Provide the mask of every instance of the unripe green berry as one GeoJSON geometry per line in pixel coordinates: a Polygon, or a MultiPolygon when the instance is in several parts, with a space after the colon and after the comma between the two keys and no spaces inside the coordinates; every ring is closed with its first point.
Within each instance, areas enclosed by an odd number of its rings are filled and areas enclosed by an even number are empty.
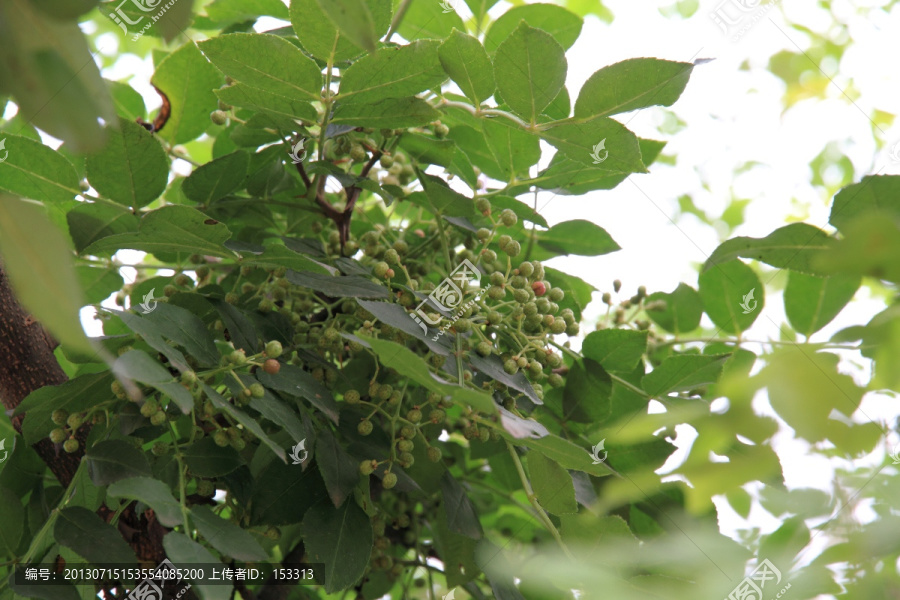
{"type": "Polygon", "coordinates": [[[476,238],[483,242],[488,239],[491,235],[491,230],[485,228],[481,228],[476,231],[476,238]]]}
{"type": "Polygon", "coordinates": [[[436,137],[441,138],[447,137],[445,136],[449,134],[449,127],[444,124],[439,124],[435,126],[434,130],[436,137]]]}
{"type": "Polygon", "coordinates": [[[252,383],[249,389],[252,397],[257,398],[263,398],[265,395],[265,390],[264,386],[260,383],[252,383]]]}
{"type": "Polygon", "coordinates": [[[167,420],[167,417],[165,411],[158,411],[150,417],[150,421],[152,425],[156,425],[156,426],[164,424],[167,420]]]}
{"type": "Polygon", "coordinates": [[[556,319],[550,326],[550,331],[554,334],[562,334],[567,330],[568,326],[565,320],[561,319],[556,319]]]}
{"type": "Polygon", "coordinates": [[[518,370],[518,366],[515,360],[509,359],[504,362],[504,370],[507,374],[511,375],[515,374],[518,370]]]}
{"type": "Polygon", "coordinates": [[[523,276],[517,275],[510,278],[510,286],[516,289],[524,289],[527,285],[527,279],[523,276]]]}
{"type": "Polygon", "coordinates": [[[496,301],[504,298],[506,294],[505,288],[500,286],[492,286],[488,291],[488,297],[491,299],[496,301]]]}
{"type": "Polygon", "coordinates": [[[52,442],[56,444],[63,442],[66,439],[67,435],[64,429],[60,428],[56,428],[51,431],[49,438],[52,442]]]}
{"type": "Polygon", "coordinates": [[[230,441],[230,445],[237,451],[241,451],[245,449],[247,443],[243,439],[239,438],[230,441]]]}
{"type": "Polygon", "coordinates": [[[476,209],[481,213],[486,216],[490,215],[491,209],[491,204],[488,198],[481,197],[476,200],[476,209]]]}
{"type": "Polygon", "coordinates": [[[555,302],[559,302],[563,300],[565,296],[565,294],[563,290],[559,288],[552,288],[548,293],[548,297],[551,301],[555,302]]]}
{"type": "Polygon", "coordinates": [[[407,420],[413,423],[418,423],[422,420],[422,415],[421,410],[417,409],[418,408],[413,408],[407,412],[406,416],[407,420]]]}
{"type": "Polygon", "coordinates": [[[225,447],[229,445],[230,441],[228,434],[223,430],[218,430],[214,433],[213,437],[215,444],[220,447],[225,447]]]}
{"type": "Polygon", "coordinates": [[[185,274],[179,274],[175,279],[175,284],[182,287],[192,287],[194,283],[193,279],[189,276],[185,274]]]}
{"type": "Polygon", "coordinates": [[[245,352],[242,350],[235,350],[230,353],[228,358],[229,362],[237,366],[240,366],[246,363],[247,360],[245,352]]]}
{"type": "Polygon", "coordinates": [[[487,249],[482,252],[482,257],[486,263],[493,263],[497,258],[496,252],[490,249],[487,249]]]}
{"type": "Polygon", "coordinates": [[[360,145],[355,145],[351,147],[350,154],[351,159],[357,162],[361,162],[367,160],[368,155],[364,147],[360,145]]]}
{"type": "Polygon", "coordinates": [[[162,456],[166,454],[168,450],[168,445],[162,442],[156,442],[151,449],[154,456],[162,456]]]}
{"type": "Polygon", "coordinates": [[[397,442],[397,448],[402,452],[411,452],[414,448],[414,442],[410,440],[402,439],[397,442]]]}
{"type": "Polygon", "coordinates": [[[64,442],[63,447],[64,451],[71,454],[78,450],[80,445],[77,439],[73,438],[69,438],[64,442]]]}
{"type": "Polygon", "coordinates": [[[214,495],[216,490],[215,486],[213,482],[208,480],[200,480],[197,484],[197,488],[196,493],[201,496],[205,497],[209,497],[214,495]]]}
{"type": "Polygon", "coordinates": [[[461,318],[454,323],[453,328],[458,332],[463,333],[471,330],[471,322],[469,319],[461,318]]]}
{"type": "Polygon", "coordinates": [[[504,209],[500,214],[500,219],[503,224],[508,227],[514,226],[517,222],[517,217],[515,213],[510,209],[504,209]]]}
{"type": "Polygon", "coordinates": [[[516,289],[513,294],[515,301],[521,304],[525,304],[530,298],[528,291],[524,289],[516,289]]]}
{"type": "Polygon", "coordinates": [[[364,420],[359,423],[358,428],[358,433],[363,436],[368,436],[373,430],[373,426],[372,421],[364,420]]]}
{"type": "Polygon", "coordinates": [[[227,113],[222,110],[215,110],[210,113],[210,118],[213,123],[217,125],[225,125],[227,121],[228,117],[227,113]]]}
{"type": "Polygon", "coordinates": [[[575,336],[579,334],[580,328],[578,323],[573,323],[569,325],[568,324],[566,330],[566,334],[570,336],[575,336]]]}
{"type": "Polygon", "coordinates": [[[503,234],[498,239],[498,245],[501,250],[505,251],[506,247],[512,240],[511,236],[503,234]]]}
{"type": "Polygon", "coordinates": [[[486,357],[492,353],[493,347],[490,342],[482,341],[476,347],[476,351],[482,356],[486,357]]]}
{"type": "Polygon", "coordinates": [[[391,489],[396,486],[397,482],[397,475],[393,473],[386,473],[382,480],[382,484],[385,489],[391,489]]]}
{"type": "Polygon", "coordinates": [[[392,248],[387,250],[386,250],[383,257],[384,261],[390,265],[396,265],[400,263],[399,254],[397,251],[392,248]]]}
{"type": "Polygon", "coordinates": [[[490,440],[491,434],[490,430],[487,428],[480,428],[478,432],[478,436],[481,442],[487,442],[490,440]]]}
{"type": "Polygon", "coordinates": [[[622,284],[620,280],[616,279],[613,283],[614,290],[617,294],[620,291],[622,284]]]}
{"type": "Polygon", "coordinates": [[[375,469],[375,461],[371,460],[363,460],[359,465],[359,471],[362,476],[367,476],[373,473],[375,469]]]}
{"type": "Polygon", "coordinates": [[[388,169],[394,164],[394,160],[392,156],[384,154],[379,158],[379,163],[382,168],[388,169]]]}
{"type": "Polygon", "coordinates": [[[375,264],[373,271],[376,277],[381,278],[385,277],[390,267],[387,262],[381,261],[375,264]]]}
{"type": "Polygon", "coordinates": [[[344,394],[344,399],[347,403],[352,405],[360,402],[361,397],[359,392],[354,389],[349,389],[344,394]]]}
{"type": "Polygon", "coordinates": [[[283,352],[282,344],[276,340],[272,340],[267,343],[265,349],[265,353],[267,357],[272,358],[277,358],[281,356],[283,352]]]}
{"type": "Polygon", "coordinates": [[[517,360],[517,365],[518,367],[523,369],[527,367],[529,363],[528,359],[524,356],[520,356],[517,360]]]}
{"type": "Polygon", "coordinates": [[[398,458],[398,462],[405,468],[411,467],[414,463],[414,456],[409,452],[401,452],[398,458]]]}
{"type": "Polygon", "coordinates": [[[534,266],[529,262],[523,262],[518,268],[519,274],[525,277],[530,277],[534,272],[534,266]]]}
{"type": "Polygon", "coordinates": [[[69,416],[68,412],[63,409],[55,409],[51,415],[51,419],[54,424],[61,425],[65,424],[69,416]]]}
{"type": "Polygon", "coordinates": [[[401,428],[400,433],[401,437],[411,440],[416,437],[416,430],[413,426],[405,425],[401,428]]]}
{"type": "Polygon", "coordinates": [[[432,462],[436,463],[440,461],[442,457],[442,453],[440,449],[434,446],[428,448],[427,453],[428,459],[432,462]]]}
{"type": "Polygon", "coordinates": [[[554,387],[560,387],[564,385],[564,381],[562,376],[557,373],[552,373],[548,378],[548,384],[554,387]]]}

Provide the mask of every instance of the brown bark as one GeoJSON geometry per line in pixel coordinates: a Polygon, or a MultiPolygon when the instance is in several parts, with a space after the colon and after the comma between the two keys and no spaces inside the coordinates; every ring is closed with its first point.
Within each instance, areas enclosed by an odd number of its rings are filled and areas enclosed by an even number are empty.
{"type": "MultiPolygon", "coordinates": [[[[69,379],[57,362],[53,352],[55,343],[36,320],[23,309],[14,295],[8,278],[0,265],[0,400],[7,411],[14,409],[32,392],[45,386],[62,384],[69,379]]],[[[64,452],[47,438],[34,445],[34,449],[64,487],[69,485],[78,467],[83,451],[70,454],[64,452]]],[[[24,414],[12,418],[13,427],[20,433],[24,414]]],[[[88,428],[84,427],[80,433],[82,449],[88,428]]]]}

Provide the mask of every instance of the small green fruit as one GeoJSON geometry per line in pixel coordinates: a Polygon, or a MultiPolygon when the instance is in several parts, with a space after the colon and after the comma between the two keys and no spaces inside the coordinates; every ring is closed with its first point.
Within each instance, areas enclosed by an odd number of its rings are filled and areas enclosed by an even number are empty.
{"type": "Polygon", "coordinates": [[[167,417],[164,411],[158,411],[150,417],[150,421],[152,425],[158,426],[163,424],[167,421],[167,417]]]}
{"type": "Polygon", "coordinates": [[[358,433],[363,436],[368,436],[373,430],[373,426],[372,421],[364,420],[359,423],[358,428],[358,433]]]}
{"type": "Polygon", "coordinates": [[[64,451],[68,453],[73,453],[78,450],[80,445],[77,439],[73,438],[68,438],[63,445],[64,451]]]}
{"type": "Polygon", "coordinates": [[[349,389],[344,394],[344,399],[347,403],[352,405],[360,402],[361,398],[360,393],[354,389],[349,389]]]}
{"type": "Polygon", "coordinates": [[[360,475],[367,476],[373,473],[375,469],[375,461],[371,460],[365,460],[360,463],[359,468],[360,475]]]}
{"type": "Polygon", "coordinates": [[[61,425],[65,424],[69,416],[68,412],[63,409],[57,409],[52,412],[51,419],[54,424],[61,425]]]}
{"type": "Polygon", "coordinates": [[[51,431],[49,438],[52,442],[56,444],[63,442],[66,439],[67,435],[64,429],[60,428],[56,428],[51,431]]]}
{"type": "Polygon", "coordinates": [[[222,110],[215,110],[210,113],[210,118],[213,123],[217,125],[226,125],[228,117],[227,113],[222,110]]]}
{"type": "Polygon", "coordinates": [[[229,445],[230,441],[229,437],[224,430],[217,430],[213,436],[214,441],[217,446],[221,447],[225,447],[229,445]]]}
{"type": "Polygon", "coordinates": [[[383,478],[382,483],[384,489],[391,489],[396,486],[397,482],[397,475],[393,473],[386,473],[383,478]]]}
{"type": "Polygon", "coordinates": [[[500,214],[500,219],[503,224],[508,227],[514,226],[517,222],[517,217],[515,213],[510,209],[504,209],[500,214]]]}
{"type": "Polygon", "coordinates": [[[253,398],[263,398],[265,395],[265,389],[263,385],[259,383],[254,383],[250,386],[249,390],[253,398]]]}
{"type": "Polygon", "coordinates": [[[428,448],[427,453],[428,459],[432,462],[436,463],[440,461],[442,457],[442,453],[440,449],[433,446],[428,448]]]}

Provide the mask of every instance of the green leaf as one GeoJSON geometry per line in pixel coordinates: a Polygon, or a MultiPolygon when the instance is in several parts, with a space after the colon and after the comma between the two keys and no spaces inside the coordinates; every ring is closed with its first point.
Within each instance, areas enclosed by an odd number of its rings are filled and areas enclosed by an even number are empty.
{"type": "Polygon", "coordinates": [[[114,372],[143,383],[150,385],[172,381],[174,377],[158,361],[142,350],[130,350],[117,359],[113,367],[114,372]]]}
{"type": "MultiPolygon", "coordinates": [[[[315,57],[323,61],[333,60],[336,64],[358,56],[363,52],[361,48],[339,32],[337,27],[324,11],[317,0],[292,0],[290,4],[290,19],[298,38],[305,49],[315,57]]],[[[375,26],[375,37],[380,37],[386,32],[390,24],[392,15],[392,0],[368,0],[366,4],[375,26]]]]}
{"type": "Polygon", "coordinates": [[[494,59],[494,76],[499,90],[505,101],[513,111],[532,123],[536,123],[539,115],[555,98],[564,85],[567,71],[567,63],[564,50],[552,36],[545,32],[522,23],[497,49],[494,59]]]}
{"type": "MultiPolygon", "coordinates": [[[[75,21],[62,21],[37,10],[33,3],[20,1],[0,3],[0,38],[4,39],[0,53],[0,86],[4,96],[7,92],[14,98],[20,115],[27,115],[32,124],[56,138],[62,140],[71,151],[81,153],[96,151],[104,145],[107,137],[99,122],[115,122],[116,114],[109,92],[94,60],[85,35],[75,21]]],[[[3,174],[0,181],[7,179],[3,174]]]]}
{"type": "Polygon", "coordinates": [[[847,226],[860,215],[869,212],[877,212],[883,217],[891,216],[895,218],[900,217],[900,176],[894,175],[865,176],[859,183],[850,185],[844,188],[835,195],[829,219],[829,223],[844,233],[847,226]]]}
{"type": "Polygon", "coordinates": [[[716,383],[720,376],[725,363],[731,354],[721,355],[677,355],[668,357],[655,369],[643,377],[641,381],[641,387],[651,396],[660,396],[679,391],[688,391],[698,387],[716,383]]]}
{"type": "Polygon", "coordinates": [[[702,301],[697,291],[682,282],[672,293],[656,292],[649,295],[644,306],[656,301],[665,301],[665,308],[656,308],[647,310],[648,317],[662,328],[677,335],[683,334],[694,330],[699,326],[703,312],[702,301]]]}
{"type": "Polygon", "coordinates": [[[828,275],[838,274],[857,275],[865,275],[893,282],[900,282],[900,218],[895,218],[888,210],[872,210],[842,225],[843,238],[835,243],[831,248],[812,257],[813,266],[822,273],[828,275]]]}
{"type": "Polygon", "coordinates": [[[541,132],[541,137],[559,150],[567,158],[591,169],[598,176],[602,171],[609,175],[618,175],[648,172],[643,162],[638,138],[630,131],[618,122],[609,118],[597,118],[582,124],[568,120],[541,132]]]}
{"type": "Polygon", "coordinates": [[[258,422],[229,402],[211,387],[205,383],[201,383],[201,386],[210,400],[214,407],[227,414],[244,428],[252,433],[272,450],[282,461],[286,461],[286,455],[282,446],[273,440],[261,427],[258,422]]]}
{"type": "Polygon", "coordinates": [[[478,39],[455,29],[451,36],[444,41],[439,48],[439,59],[445,71],[455,83],[459,86],[463,93],[477,104],[482,103],[493,95],[496,85],[494,80],[492,64],[484,48],[478,39]]]}
{"type": "MultiPolygon", "coordinates": [[[[186,535],[179,532],[171,531],[162,538],[163,547],[168,558],[178,567],[188,569],[193,565],[214,565],[220,563],[211,552],[200,544],[192,540],[186,535]]],[[[192,588],[198,591],[202,600],[229,600],[232,594],[233,587],[229,585],[205,584],[195,580],[191,580],[192,588]]]]}
{"type": "Polygon", "coordinates": [[[840,275],[824,278],[789,271],[788,280],[784,293],[784,302],[786,315],[792,327],[807,337],[819,330],[835,318],[853,297],[862,282],[860,276],[840,275]]]}
{"type": "Polygon", "coordinates": [[[274,244],[265,248],[262,254],[244,258],[242,264],[248,265],[252,264],[272,268],[285,267],[294,271],[311,272],[330,276],[332,273],[331,268],[281,245],[274,244]]]}
{"type": "Polygon", "coordinates": [[[311,507],[303,519],[301,530],[310,562],[325,564],[325,590],[328,594],[347,588],[357,582],[364,574],[371,553],[373,542],[373,532],[370,518],[353,502],[344,502],[339,508],[335,508],[330,500],[325,500],[311,507]]]}
{"type": "Polygon", "coordinates": [[[137,232],[117,234],[103,238],[89,246],[84,252],[91,254],[95,252],[113,252],[120,249],[131,249],[154,253],[178,252],[187,255],[195,254],[228,257],[235,256],[222,245],[232,236],[227,226],[209,217],[197,210],[186,206],[170,205],[149,212],[142,217],[137,232]]]}
{"type": "Polygon", "coordinates": [[[19,497],[12,490],[0,485],[0,555],[11,557],[15,556],[23,533],[25,518],[25,510],[19,497]]]}
{"type": "Polygon", "coordinates": [[[97,514],[83,507],[69,507],[61,510],[55,524],[54,537],[60,545],[69,548],[90,563],[101,564],[110,564],[135,565],[136,561],[134,553],[124,540],[116,528],[102,520],[97,514]]]}
{"type": "Polygon", "coordinates": [[[287,464],[277,461],[273,461],[256,477],[251,502],[251,524],[256,525],[261,524],[277,526],[300,522],[309,508],[321,500],[331,505],[327,492],[317,469],[310,468],[305,470],[299,465],[287,464]]]}
{"type": "Polygon", "coordinates": [[[506,180],[511,180],[517,176],[523,174],[527,175],[529,168],[538,162],[541,156],[540,139],[536,136],[521,129],[505,120],[483,120],[482,127],[488,145],[498,164],[503,171],[506,180]]]}
{"type": "Polygon", "coordinates": [[[170,117],[166,124],[157,134],[171,144],[180,144],[196,139],[208,129],[210,124],[209,116],[212,111],[217,109],[217,99],[213,90],[222,86],[224,82],[222,75],[201,53],[193,42],[188,42],[164,58],[158,65],[151,79],[151,83],[166,94],[170,103],[170,117]]]}
{"type": "Polygon", "coordinates": [[[385,287],[373,282],[368,278],[357,275],[343,276],[333,276],[307,272],[288,271],[287,278],[291,283],[320,292],[334,298],[340,298],[347,297],[380,299],[389,297],[389,292],[385,287]]]}
{"type": "Polygon", "coordinates": [[[438,2],[427,2],[417,1],[409,4],[408,9],[399,26],[398,32],[405,40],[434,39],[442,40],[450,36],[454,29],[465,31],[465,24],[459,15],[455,11],[445,12],[443,3],[439,0],[438,2]]]}
{"type": "Polygon", "coordinates": [[[361,0],[318,0],[319,6],[336,25],[341,34],[356,45],[369,52],[375,52],[377,37],[374,19],[365,1],[361,0]]]}
{"type": "Polygon", "coordinates": [[[451,397],[455,401],[469,405],[478,410],[488,413],[496,413],[497,409],[492,397],[487,393],[473,389],[459,386],[440,380],[432,375],[423,359],[404,346],[390,341],[364,337],[364,341],[372,347],[382,365],[395,370],[429,390],[451,397]]]}
{"type": "Polygon", "coordinates": [[[48,436],[51,430],[56,427],[50,419],[52,412],[57,409],[63,409],[70,413],[83,411],[93,406],[100,401],[111,398],[110,386],[112,382],[111,374],[107,372],[82,375],[56,386],[44,386],[30,393],[15,409],[14,415],[27,413],[23,424],[23,436],[27,444],[33,444],[48,436]]]}
{"type": "Polygon", "coordinates": [[[617,251],[620,247],[603,228],[589,221],[583,220],[572,220],[558,223],[545,232],[541,232],[538,237],[538,246],[557,254],[574,254],[584,256],[597,256],[617,251]]]}
{"type": "Polygon", "coordinates": [[[232,522],[212,512],[208,506],[196,505],[191,508],[191,519],[208,544],[223,554],[240,561],[265,561],[268,555],[251,534],[232,522]]]}
{"type": "MultiPolygon", "coordinates": [[[[829,437],[831,415],[834,410],[849,416],[857,410],[865,390],[856,385],[851,376],[837,372],[839,356],[825,352],[816,352],[812,346],[792,345],[779,350],[769,358],[759,376],[762,382],[767,383],[769,400],[773,409],[801,437],[811,442],[818,442],[829,437]]],[[[833,441],[840,445],[839,438],[833,441]]]]}
{"type": "Polygon", "coordinates": [[[125,33],[130,37],[130,42],[136,42],[142,34],[162,38],[168,43],[180,35],[184,35],[194,16],[192,10],[194,0],[180,1],[168,5],[164,8],[157,3],[155,11],[149,12],[150,7],[145,3],[130,2],[118,4],[115,10],[103,13],[108,17],[126,21],[134,26],[125,33]]]}
{"type": "Polygon", "coordinates": [[[298,48],[285,39],[271,34],[258,34],[234,33],[216,37],[199,43],[200,51],[224,74],[240,82],[281,96],[312,100],[320,99],[323,83],[321,69],[298,48]]]}
{"type": "Polygon", "coordinates": [[[167,527],[174,527],[182,523],[182,517],[180,504],[173,496],[168,486],[161,481],[148,477],[132,477],[119,480],[110,485],[107,490],[107,495],[111,497],[123,498],[138,500],[151,507],[160,523],[167,527]]]}
{"type": "Polygon", "coordinates": [[[449,531],[474,539],[481,539],[483,535],[483,530],[474,506],[467,494],[466,490],[448,471],[444,471],[440,481],[442,503],[449,531]]]}
{"type": "Polygon", "coordinates": [[[562,48],[567,50],[572,46],[579,36],[583,25],[583,19],[558,5],[537,3],[514,7],[499,16],[492,24],[485,36],[485,47],[489,53],[493,54],[524,20],[531,27],[542,30],[552,36],[562,48]]]}
{"type": "Polygon", "coordinates": [[[5,151],[0,150],[0,156],[5,156],[5,160],[0,163],[0,191],[9,192],[25,198],[37,199],[47,202],[64,202],[72,200],[80,193],[79,180],[73,165],[61,154],[39,142],[17,135],[3,135],[5,151]]]}
{"type": "Polygon", "coordinates": [[[323,385],[314,379],[311,374],[292,364],[282,364],[278,374],[272,375],[261,370],[256,373],[258,379],[265,387],[294,396],[301,396],[306,399],[336,424],[339,422],[339,416],[338,407],[331,392],[323,385]]]}
{"type": "Polygon", "coordinates": [[[502,430],[498,430],[501,436],[517,446],[525,446],[542,454],[546,457],[556,462],[565,469],[581,471],[599,477],[609,475],[614,472],[606,463],[595,464],[589,450],[581,447],[567,440],[552,434],[537,438],[531,438],[515,439],[509,434],[502,430]]]}
{"type": "Polygon", "coordinates": [[[578,508],[572,476],[557,463],[538,452],[529,452],[527,457],[528,469],[531,483],[538,500],[544,509],[552,514],[557,515],[576,513],[578,508]]]}
{"type": "Polygon", "coordinates": [[[243,151],[237,151],[213,160],[197,168],[182,182],[182,190],[189,199],[207,206],[214,201],[224,197],[239,188],[246,178],[250,160],[248,153],[243,151]]]}
{"type": "Polygon", "coordinates": [[[220,447],[216,444],[212,436],[208,436],[195,442],[183,450],[184,461],[194,474],[201,477],[220,477],[233,471],[243,464],[243,461],[238,453],[230,446],[220,447]]]}
{"type": "MultiPolygon", "coordinates": [[[[550,166],[538,175],[536,179],[526,181],[543,189],[551,190],[561,195],[579,195],[596,190],[607,190],[616,188],[628,175],[620,173],[613,174],[595,165],[588,166],[582,162],[566,158],[562,153],[558,153],[551,161],[550,166]]],[[[638,142],[642,163],[648,167],[657,157],[666,143],[653,140],[647,140],[638,138],[638,142]]],[[[520,193],[519,187],[513,186],[509,193],[520,193]]]]}
{"type": "Polygon", "coordinates": [[[139,227],[139,218],[127,208],[99,203],[79,203],[76,207],[69,211],[66,216],[70,235],[73,241],[77,252],[82,253],[86,248],[99,239],[118,234],[137,231],[139,227]]]}
{"type": "Polygon", "coordinates": [[[307,101],[280,95],[264,89],[257,88],[241,83],[233,83],[233,84],[214,90],[216,96],[225,103],[234,106],[243,107],[270,115],[280,119],[316,121],[318,117],[315,108],[307,101]]]}
{"type": "Polygon", "coordinates": [[[720,245],[704,263],[704,270],[739,257],[755,259],[775,267],[784,268],[809,274],[817,274],[810,261],[816,253],[831,247],[833,241],[824,231],[805,223],[793,223],[775,230],[765,238],[736,237],[728,240],[720,245]]]}
{"type": "Polygon", "coordinates": [[[316,463],[321,473],[330,497],[335,507],[340,507],[345,501],[359,482],[359,463],[346,452],[327,428],[318,432],[315,449],[316,463]]]}
{"type": "Polygon", "coordinates": [[[339,103],[335,108],[332,123],[362,127],[382,128],[389,129],[414,127],[427,124],[439,118],[441,114],[424,100],[415,97],[390,98],[370,103],[354,104],[347,104],[339,103]]]}
{"type": "Polygon", "coordinates": [[[622,329],[608,329],[591,332],[587,335],[582,344],[582,355],[594,360],[601,364],[607,371],[632,371],[647,350],[648,332],[622,329]]]}
{"type": "Polygon", "coordinates": [[[67,239],[47,217],[42,206],[0,193],[0,255],[18,301],[63,344],[78,352],[93,355],[95,351],[80,324],[79,312],[85,302],[72,259],[72,249],[67,239]]]}
{"type": "Polygon", "coordinates": [[[151,322],[161,335],[183,347],[201,366],[212,367],[217,365],[220,357],[212,335],[204,323],[195,315],[191,311],[169,303],[158,303],[155,309],[141,317],[145,320],[151,322]]]}
{"type": "Polygon", "coordinates": [[[279,0],[215,0],[204,7],[207,15],[220,24],[224,24],[251,20],[255,21],[259,16],[269,16],[288,21],[288,8],[279,0]]]}
{"type": "Polygon", "coordinates": [[[694,65],[690,63],[676,62],[651,58],[636,58],[623,61],[598,70],[586,81],[580,92],[575,105],[574,114],[576,119],[589,119],[627,112],[654,105],[671,106],[680,96],[688,82],[694,65]]]}
{"type": "Polygon", "coordinates": [[[611,403],[612,385],[611,378],[602,365],[592,358],[587,356],[581,361],[576,361],[572,366],[566,378],[563,393],[563,412],[565,419],[581,423],[601,423],[610,419],[612,407],[611,403]]]}
{"type": "Polygon", "coordinates": [[[699,277],[699,293],[702,300],[704,309],[716,326],[728,333],[739,334],[749,328],[761,312],[764,305],[765,289],[752,269],[739,260],[732,260],[718,265],[701,273],[699,277]]]}
{"type": "Polygon", "coordinates": [[[120,290],[124,286],[124,281],[116,269],[111,269],[80,265],[75,267],[76,274],[81,288],[84,291],[86,303],[99,303],[107,299],[111,294],[120,290]]]}
{"type": "Polygon", "coordinates": [[[411,96],[441,84],[446,78],[438,56],[439,42],[431,40],[417,41],[405,46],[383,48],[360,59],[347,69],[342,77],[338,100],[344,103],[376,102],[388,98],[398,98],[411,96]]]}
{"type": "Polygon", "coordinates": [[[101,151],[88,156],[86,160],[86,175],[91,185],[103,196],[123,205],[137,209],[147,205],[161,195],[166,187],[169,169],[169,163],[164,150],[157,139],[141,125],[119,118],[117,128],[108,127],[108,143],[101,151]]]}
{"type": "Polygon", "coordinates": [[[108,440],[99,442],[85,451],[92,482],[98,486],[104,486],[120,480],[135,477],[151,477],[150,467],[146,456],[143,452],[127,442],[120,440],[108,440]]]}

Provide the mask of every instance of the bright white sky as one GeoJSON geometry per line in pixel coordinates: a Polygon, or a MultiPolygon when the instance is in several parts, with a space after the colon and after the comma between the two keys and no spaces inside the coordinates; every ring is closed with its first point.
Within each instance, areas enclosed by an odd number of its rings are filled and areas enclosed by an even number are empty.
{"type": "MultiPolygon", "coordinates": [[[[581,217],[603,226],[624,249],[601,258],[569,257],[554,260],[551,265],[581,277],[603,291],[610,291],[615,277],[623,280],[623,299],[644,284],[649,291],[671,291],[681,280],[696,287],[697,268],[721,241],[715,231],[689,215],[672,222],[677,212],[677,197],[687,194],[705,212],[719,216],[732,197],[753,200],[746,212],[746,221],[734,235],[764,236],[790,220],[802,220],[829,230],[827,223],[831,199],[811,185],[810,161],[831,141],[854,163],[856,182],[865,174],[899,174],[900,163],[889,158],[890,148],[900,142],[900,124],[877,134],[882,148],[874,146],[869,116],[875,108],[892,114],[900,87],[900,72],[892,67],[900,34],[900,9],[859,17],[862,7],[886,6],[886,0],[830,1],[829,14],[816,0],[792,0],[786,3],[762,2],[757,23],[737,41],[730,41],[709,16],[723,0],[702,0],[699,10],[689,19],[667,18],[658,11],[669,2],[606,0],[616,20],[610,25],[588,16],[580,39],[569,52],[568,88],[574,100],[581,85],[597,69],[628,58],[646,56],[682,61],[709,58],[716,60],[696,67],[685,92],[671,110],[686,126],[672,135],[659,134],[658,127],[666,121],[666,109],[653,108],[619,118],[640,136],[669,141],[664,153],[677,157],[675,166],[653,164],[650,174],[635,175],[615,189],[576,197],[541,194],[539,205],[550,224],[581,217]],[[782,115],[785,84],[765,69],[771,56],[782,50],[797,51],[809,47],[806,36],[788,27],[788,21],[822,32],[836,19],[852,41],[841,62],[819,65],[833,81],[824,100],[804,100],[782,115]],[[739,174],[735,172],[749,163],[757,165],[739,174]]],[[[808,453],[805,442],[793,440],[789,431],[779,435],[776,447],[782,459],[789,487],[814,487],[830,491],[835,463],[808,453]]],[[[822,342],[844,326],[866,322],[884,306],[864,289],[838,319],[812,338],[822,342]]],[[[149,107],[158,105],[158,98],[149,86],[150,63],[129,55],[104,74],[111,79],[135,78],[131,83],[144,94],[149,107]]],[[[779,292],[771,288],[762,312],[747,339],[779,338],[778,325],[786,322],[779,292]]],[[[779,524],[757,506],[746,523],[724,502],[717,502],[726,534],[750,525],[772,530],[779,524]]],[[[891,424],[899,413],[887,397],[868,394],[860,411],[891,424]]],[[[692,429],[680,428],[677,443],[681,448],[665,467],[677,466],[693,439],[692,429]]],[[[100,43],[110,54],[127,50],[113,37],[100,43]]],[[[590,321],[606,310],[598,296],[587,316],[590,321]]],[[[862,382],[868,366],[855,369],[845,360],[846,370],[862,382]]],[[[256,27],[265,30],[285,24],[268,18],[256,27]]],[[[773,414],[764,396],[757,399],[760,411],[773,414]]],[[[880,463],[883,456],[876,452],[869,460],[855,463],[880,463]]],[[[503,12],[509,6],[501,1],[491,14],[503,12]]],[[[469,14],[462,2],[456,2],[463,17],[469,14]]],[[[725,9],[735,14],[729,0],[725,9]]]]}

